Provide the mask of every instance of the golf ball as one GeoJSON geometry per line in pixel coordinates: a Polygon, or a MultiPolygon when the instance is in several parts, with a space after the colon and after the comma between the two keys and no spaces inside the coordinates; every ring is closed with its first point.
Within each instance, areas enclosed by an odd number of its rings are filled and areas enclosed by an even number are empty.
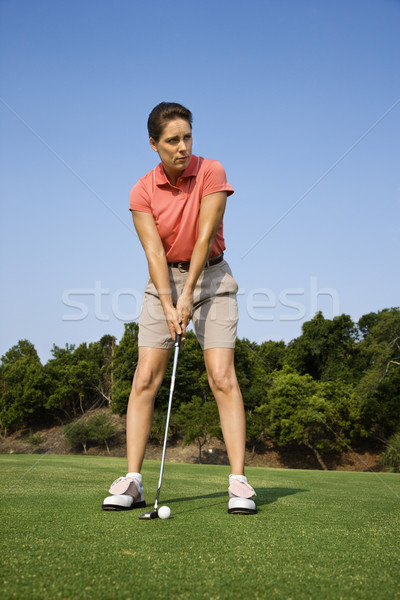
{"type": "Polygon", "coordinates": [[[169,507],[167,506],[163,506],[158,509],[158,514],[159,518],[163,519],[167,519],[170,517],[171,513],[171,511],[169,507]]]}

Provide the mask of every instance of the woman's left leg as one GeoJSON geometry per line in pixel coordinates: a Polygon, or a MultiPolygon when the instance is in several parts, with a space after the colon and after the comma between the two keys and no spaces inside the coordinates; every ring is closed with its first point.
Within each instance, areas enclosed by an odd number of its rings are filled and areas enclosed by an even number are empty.
{"type": "Polygon", "coordinates": [[[204,358],[210,386],[218,406],[222,431],[231,468],[231,473],[238,475],[244,475],[246,431],[246,422],[242,396],[237,379],[234,364],[234,350],[229,348],[213,348],[204,351],[204,358]]]}

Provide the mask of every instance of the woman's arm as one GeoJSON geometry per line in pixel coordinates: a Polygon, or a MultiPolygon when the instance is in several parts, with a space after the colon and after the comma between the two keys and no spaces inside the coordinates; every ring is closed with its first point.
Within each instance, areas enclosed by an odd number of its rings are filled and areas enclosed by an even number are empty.
{"type": "Polygon", "coordinates": [[[158,292],[171,335],[175,341],[175,333],[182,333],[178,317],[178,313],[173,304],[169,280],[169,274],[167,262],[163,245],[154,221],[152,214],[138,211],[131,211],[135,228],[147,258],[150,276],[158,292]]]}
{"type": "Polygon", "coordinates": [[[191,317],[193,302],[193,294],[196,283],[205,264],[209,257],[214,241],[218,229],[223,217],[226,205],[227,192],[216,192],[202,198],[201,203],[199,219],[199,228],[197,240],[195,244],[191,258],[189,272],[182,294],[178,300],[177,306],[178,318],[186,327],[191,317]]]}

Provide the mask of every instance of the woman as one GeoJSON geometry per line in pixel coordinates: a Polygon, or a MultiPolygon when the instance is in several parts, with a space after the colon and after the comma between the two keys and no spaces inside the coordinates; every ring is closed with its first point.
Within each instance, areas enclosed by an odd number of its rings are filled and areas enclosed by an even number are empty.
{"type": "Polygon", "coordinates": [[[161,163],[138,181],[131,191],[130,204],[134,225],[146,255],[150,275],[146,289],[139,321],[139,357],[130,395],[127,414],[127,436],[128,474],[116,480],[109,489],[112,495],[104,500],[103,510],[124,510],[145,506],[141,470],[147,441],[151,428],[155,396],[162,382],[176,335],[181,334],[183,340],[189,323],[192,319],[195,332],[203,351],[210,386],[218,405],[223,435],[231,468],[228,511],[232,513],[257,513],[253,497],[255,493],[244,475],[246,425],[243,403],[234,368],[234,351],[238,318],[236,297],[237,285],[223,256],[225,248],[222,223],[227,197],[233,193],[220,162],[192,155],[192,113],[180,104],[163,102],[154,108],[148,119],[148,129],[151,148],[159,155],[161,163]]]}

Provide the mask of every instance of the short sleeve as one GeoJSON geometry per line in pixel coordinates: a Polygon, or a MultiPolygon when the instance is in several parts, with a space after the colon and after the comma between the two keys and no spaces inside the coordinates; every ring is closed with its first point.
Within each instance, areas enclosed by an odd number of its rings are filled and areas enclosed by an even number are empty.
{"type": "Polygon", "coordinates": [[[215,160],[208,159],[204,161],[203,165],[205,170],[204,172],[202,196],[204,196],[221,191],[226,191],[228,196],[234,193],[232,186],[227,181],[225,170],[221,163],[215,160]]]}
{"type": "Polygon", "coordinates": [[[152,213],[149,195],[142,180],[139,180],[131,190],[130,195],[130,204],[129,209],[131,210],[148,213],[152,213]]]}

